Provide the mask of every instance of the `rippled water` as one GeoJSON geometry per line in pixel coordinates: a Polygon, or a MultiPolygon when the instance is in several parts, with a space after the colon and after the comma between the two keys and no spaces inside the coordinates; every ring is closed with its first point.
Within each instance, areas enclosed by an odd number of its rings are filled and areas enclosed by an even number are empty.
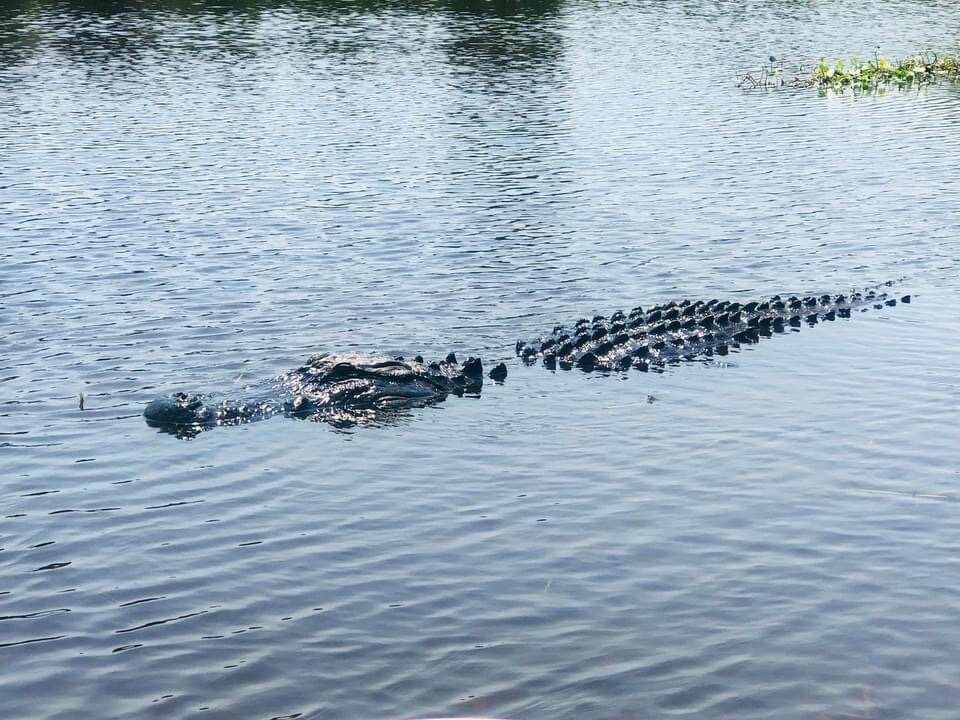
{"type": "Polygon", "coordinates": [[[524,718],[955,718],[960,696],[957,584],[960,580],[960,280],[960,87],[949,85],[876,96],[818,96],[815,91],[739,92],[735,75],[777,53],[799,62],[840,55],[959,49],[960,13],[954,2],[492,2],[144,4],[90,2],[8,2],[0,13],[0,648],[0,716],[14,718],[405,718],[448,713],[524,718]],[[715,363],[616,377],[521,366],[510,358],[514,341],[584,315],[672,299],[837,291],[901,277],[914,302],[778,338],[715,363]],[[148,428],[139,413],[150,398],[182,389],[228,393],[292,367],[313,351],[347,349],[437,355],[454,350],[512,363],[506,384],[414,413],[401,424],[348,431],[281,418],[181,441],[148,428]]]}

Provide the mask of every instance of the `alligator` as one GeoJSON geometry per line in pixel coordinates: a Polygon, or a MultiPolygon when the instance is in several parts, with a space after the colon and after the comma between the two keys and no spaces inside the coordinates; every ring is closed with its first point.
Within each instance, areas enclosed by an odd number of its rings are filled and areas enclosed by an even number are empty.
{"type": "MultiPolygon", "coordinates": [[[[579,320],[570,328],[558,324],[550,333],[516,343],[515,352],[524,364],[540,363],[552,370],[577,368],[586,372],[662,371],[669,366],[688,361],[703,361],[770,337],[839,318],[850,318],[853,312],[897,305],[897,298],[877,287],[835,295],[774,297],[758,301],[678,301],[579,320]]],[[[411,409],[437,404],[451,395],[480,396],[485,372],[480,358],[470,357],[460,364],[453,352],[440,362],[427,362],[419,355],[411,359],[356,353],[322,353],[311,356],[304,365],[284,374],[238,400],[219,400],[192,393],[179,393],[150,402],[143,412],[148,424],[185,438],[212,427],[244,424],[278,415],[322,421],[342,428],[362,424],[384,424],[405,416],[411,409]]],[[[507,366],[501,362],[486,374],[499,384],[507,377],[507,366]]],[[[911,295],[902,295],[899,302],[911,303],[911,295]]]]}

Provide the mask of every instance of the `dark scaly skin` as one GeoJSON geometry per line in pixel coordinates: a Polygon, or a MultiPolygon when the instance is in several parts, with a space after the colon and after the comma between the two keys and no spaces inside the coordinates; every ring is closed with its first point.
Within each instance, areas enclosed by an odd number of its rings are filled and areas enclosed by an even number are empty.
{"type": "MultiPolygon", "coordinates": [[[[550,334],[516,344],[516,353],[526,363],[542,362],[546,367],[592,371],[656,370],[673,363],[726,354],[730,349],[818,322],[850,317],[853,312],[896,305],[898,301],[881,288],[869,288],[840,295],[774,297],[761,301],[682,301],[603,316],[579,320],[572,329],[557,326],[550,334]]],[[[412,360],[356,353],[312,355],[305,365],[275,379],[259,397],[219,401],[196,394],[179,393],[152,401],[143,412],[148,423],[182,437],[191,437],[203,430],[218,426],[242,424],[280,415],[324,421],[338,427],[391,422],[412,409],[442,402],[449,395],[480,394],[484,380],[481,359],[472,357],[460,365],[452,353],[444,361],[427,363],[419,355],[412,360]]],[[[502,362],[489,372],[489,377],[499,382],[506,378],[507,368],[502,362]]],[[[909,303],[911,299],[907,294],[899,302],[909,303]]]]}
{"type": "MultiPolygon", "coordinates": [[[[644,310],[638,306],[628,313],[616,312],[609,319],[602,316],[579,320],[573,328],[558,326],[549,334],[516,344],[516,354],[528,364],[540,361],[549,368],[613,371],[635,368],[642,370],[656,369],[681,361],[727,354],[729,349],[758,342],[763,338],[819,322],[848,317],[855,311],[896,305],[897,301],[886,292],[872,288],[847,294],[798,297],[782,297],[778,295],[764,301],[748,302],[711,300],[671,302],[644,310]]],[[[910,296],[902,296],[901,302],[910,303],[910,296]]]]}
{"type": "MultiPolygon", "coordinates": [[[[339,354],[323,353],[312,356],[303,366],[281,376],[264,392],[265,399],[227,400],[216,402],[198,394],[177,393],[170,397],[155,400],[146,407],[144,415],[148,423],[183,437],[189,437],[211,427],[242,424],[281,415],[318,420],[342,427],[368,423],[387,422],[400,416],[407,410],[441,402],[449,395],[480,394],[483,383],[483,368],[480,359],[472,357],[460,365],[452,353],[444,361],[427,363],[419,356],[412,360],[356,353],[339,354]]],[[[501,364],[491,371],[490,376],[495,379],[505,378],[506,368],[501,364]]]]}

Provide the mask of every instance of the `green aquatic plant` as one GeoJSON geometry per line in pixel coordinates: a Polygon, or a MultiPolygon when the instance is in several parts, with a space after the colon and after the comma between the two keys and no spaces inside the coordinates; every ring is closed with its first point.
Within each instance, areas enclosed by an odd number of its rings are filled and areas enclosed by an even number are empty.
{"type": "Polygon", "coordinates": [[[939,55],[928,51],[904,59],[892,60],[882,57],[877,52],[872,60],[866,61],[853,57],[847,62],[840,60],[829,62],[823,57],[810,73],[801,66],[796,69],[794,77],[789,80],[785,78],[783,61],[772,56],[757,74],[751,73],[740,76],[738,86],[743,88],[794,87],[815,87],[825,91],[829,90],[840,91],[847,89],[869,91],[879,91],[888,86],[904,87],[925,85],[944,79],[960,80],[960,55],[952,54],[939,55]]]}

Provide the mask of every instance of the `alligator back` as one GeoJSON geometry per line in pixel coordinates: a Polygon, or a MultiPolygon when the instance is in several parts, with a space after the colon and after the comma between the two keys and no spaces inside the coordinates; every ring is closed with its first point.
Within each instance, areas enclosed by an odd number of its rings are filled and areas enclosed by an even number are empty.
{"type": "MultiPolygon", "coordinates": [[[[868,288],[844,294],[798,297],[777,295],[765,300],[748,302],[712,300],[671,302],[646,309],[638,306],[627,313],[618,310],[609,317],[596,316],[591,320],[583,318],[571,327],[557,326],[549,334],[516,343],[516,353],[524,362],[531,364],[539,361],[550,368],[614,371],[635,368],[641,370],[659,369],[668,364],[728,353],[730,349],[821,322],[850,317],[853,312],[896,305],[898,300],[882,289],[868,288]]],[[[911,296],[903,295],[899,301],[909,304],[911,296]]]]}

